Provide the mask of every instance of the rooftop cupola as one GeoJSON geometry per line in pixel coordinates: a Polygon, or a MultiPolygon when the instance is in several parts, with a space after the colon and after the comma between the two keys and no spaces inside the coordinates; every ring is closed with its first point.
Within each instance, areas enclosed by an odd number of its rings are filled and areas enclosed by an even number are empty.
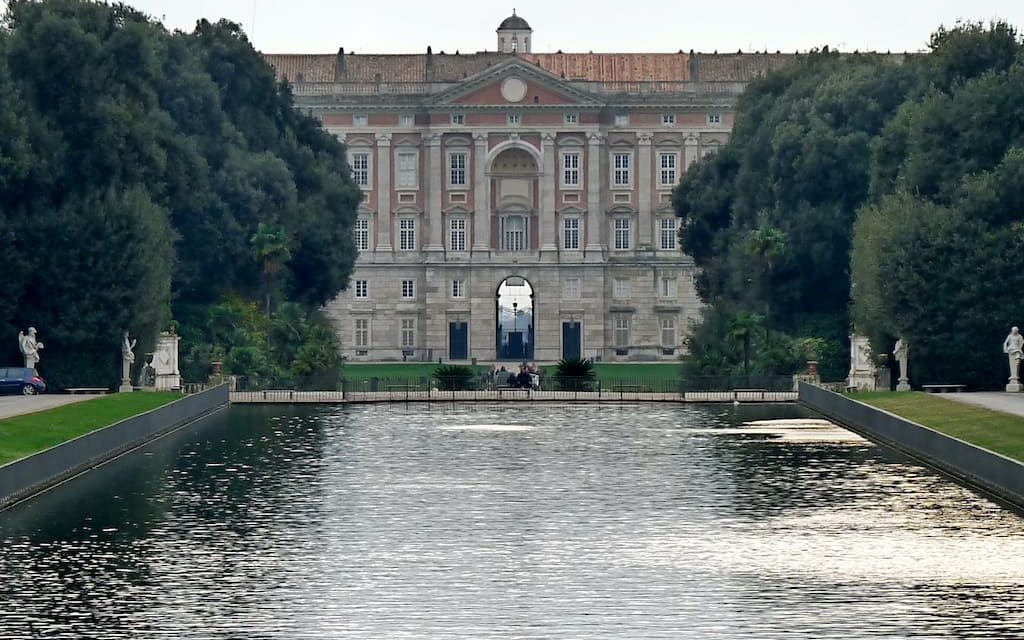
{"type": "Polygon", "coordinates": [[[502,21],[496,32],[498,45],[497,50],[503,53],[531,53],[531,40],[532,30],[526,20],[516,14],[513,8],[513,14],[502,21]]]}

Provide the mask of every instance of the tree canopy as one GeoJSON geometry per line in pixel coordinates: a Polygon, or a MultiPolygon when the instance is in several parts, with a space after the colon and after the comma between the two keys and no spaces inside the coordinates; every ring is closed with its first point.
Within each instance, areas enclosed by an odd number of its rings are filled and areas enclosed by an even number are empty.
{"type": "MultiPolygon", "coordinates": [[[[824,340],[822,373],[833,380],[843,377],[847,366],[845,334],[853,329],[873,336],[876,350],[885,352],[899,334],[909,341],[918,381],[968,381],[964,366],[972,367],[970,384],[994,384],[991,341],[1008,328],[1013,304],[998,289],[1019,285],[1010,256],[1024,210],[1022,132],[1024,125],[1024,71],[1020,40],[1015,30],[1003,23],[958,25],[936,31],[927,54],[900,57],[817,52],[752,84],[740,100],[732,140],[718,154],[692,167],[674,193],[674,206],[683,220],[683,246],[702,269],[697,288],[711,315],[766,314],[766,335],[774,330],[802,345],[801,338],[824,340]]],[[[739,369],[736,352],[727,348],[729,319],[719,319],[693,334],[690,350],[696,354],[719,353],[704,369],[739,369]]]]}
{"type": "Polygon", "coordinates": [[[345,286],[354,261],[351,228],[361,193],[351,180],[343,146],[315,120],[295,110],[288,87],[276,83],[274,73],[235,23],[201,21],[192,33],[168,33],[162,25],[130,7],[77,0],[11,0],[0,30],[0,241],[8,267],[0,284],[0,335],[12,336],[0,344],[5,361],[17,362],[16,331],[34,324],[47,345],[39,368],[56,384],[106,384],[116,379],[119,338],[125,329],[143,338],[143,350],[171,318],[189,307],[214,305],[230,296],[294,301],[312,309],[328,301],[345,286]]]}

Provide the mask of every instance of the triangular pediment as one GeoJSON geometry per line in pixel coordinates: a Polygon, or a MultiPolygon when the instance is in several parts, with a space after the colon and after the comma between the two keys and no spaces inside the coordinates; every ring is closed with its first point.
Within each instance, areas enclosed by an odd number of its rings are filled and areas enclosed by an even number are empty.
{"type": "Polygon", "coordinates": [[[456,105],[490,107],[522,108],[559,106],[600,107],[602,103],[591,94],[573,86],[562,78],[539,67],[517,58],[512,58],[467,78],[433,97],[429,103],[437,105],[456,105]]]}

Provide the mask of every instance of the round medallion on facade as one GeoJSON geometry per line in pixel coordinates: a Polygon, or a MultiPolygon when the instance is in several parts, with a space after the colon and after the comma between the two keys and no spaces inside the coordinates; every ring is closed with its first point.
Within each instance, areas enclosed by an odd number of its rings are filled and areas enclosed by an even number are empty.
{"type": "Polygon", "coordinates": [[[525,82],[519,78],[515,77],[510,77],[503,81],[501,88],[501,95],[509,102],[517,103],[521,101],[525,98],[527,91],[527,86],[525,82]]]}

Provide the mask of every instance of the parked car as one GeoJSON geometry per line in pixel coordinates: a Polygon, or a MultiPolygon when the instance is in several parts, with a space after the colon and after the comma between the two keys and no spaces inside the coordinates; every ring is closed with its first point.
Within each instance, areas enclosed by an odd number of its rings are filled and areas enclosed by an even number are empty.
{"type": "Polygon", "coordinates": [[[16,367],[8,368],[0,368],[0,393],[20,393],[24,395],[33,395],[44,392],[47,384],[34,368],[16,367]]]}

